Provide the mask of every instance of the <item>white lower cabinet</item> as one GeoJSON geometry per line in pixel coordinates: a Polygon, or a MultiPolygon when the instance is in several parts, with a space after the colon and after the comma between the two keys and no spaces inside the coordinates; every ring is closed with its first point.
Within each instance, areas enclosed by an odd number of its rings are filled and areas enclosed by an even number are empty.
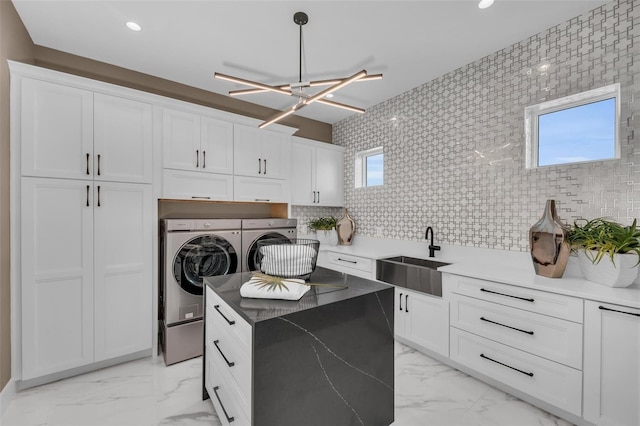
{"type": "Polygon", "coordinates": [[[252,327],[217,295],[211,289],[206,287],[206,297],[205,352],[206,356],[205,375],[205,386],[222,424],[251,425],[251,402],[252,390],[251,386],[252,370],[251,358],[252,350],[252,327]]]}
{"type": "Polygon", "coordinates": [[[395,300],[394,331],[396,336],[420,347],[437,353],[446,357],[449,355],[449,303],[441,298],[406,289],[401,287],[395,287],[395,300]]]}
{"type": "Polygon", "coordinates": [[[169,199],[204,200],[222,200],[226,201],[233,200],[233,176],[224,174],[203,173],[196,171],[189,171],[169,169],[163,169],[163,198],[169,199]]]}
{"type": "Polygon", "coordinates": [[[22,381],[27,380],[151,348],[152,257],[151,185],[23,177],[22,182],[21,224],[22,324],[22,381]]]}
{"type": "Polygon", "coordinates": [[[591,301],[585,301],[584,398],[584,418],[589,421],[598,425],[621,425],[636,426],[640,424],[640,309],[591,301]]]}

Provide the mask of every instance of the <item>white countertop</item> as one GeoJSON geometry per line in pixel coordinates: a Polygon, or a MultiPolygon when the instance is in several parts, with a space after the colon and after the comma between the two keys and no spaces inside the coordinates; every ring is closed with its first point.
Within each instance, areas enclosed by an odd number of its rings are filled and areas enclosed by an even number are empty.
{"type": "Polygon", "coordinates": [[[351,246],[321,246],[320,250],[349,254],[374,259],[401,255],[433,260],[451,264],[438,268],[441,272],[465,276],[560,294],[636,308],[640,309],[640,276],[632,286],[625,288],[612,288],[585,280],[581,275],[576,259],[571,258],[563,277],[556,279],[542,277],[535,274],[529,252],[511,251],[469,247],[442,245],[441,251],[437,251],[434,258],[428,258],[427,242],[423,241],[412,241],[356,236],[351,246]]]}

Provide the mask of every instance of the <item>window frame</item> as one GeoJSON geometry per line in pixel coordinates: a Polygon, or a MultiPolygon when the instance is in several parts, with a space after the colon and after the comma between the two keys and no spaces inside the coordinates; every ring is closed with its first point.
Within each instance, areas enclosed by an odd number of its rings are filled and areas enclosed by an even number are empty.
{"type": "Polygon", "coordinates": [[[384,146],[380,146],[374,148],[357,152],[355,156],[355,188],[359,188],[376,187],[384,186],[384,146]],[[381,185],[377,185],[367,186],[367,158],[373,156],[378,155],[383,154],[383,181],[381,185]]]}
{"type": "Polygon", "coordinates": [[[603,161],[617,160],[621,158],[621,150],[619,137],[620,117],[620,83],[615,83],[610,85],[530,106],[525,108],[525,147],[526,152],[525,159],[527,169],[533,169],[603,161]],[[542,166],[538,165],[539,159],[539,142],[538,138],[539,120],[539,116],[601,101],[614,98],[615,102],[614,145],[614,158],[607,158],[563,163],[551,164],[542,166]]]}

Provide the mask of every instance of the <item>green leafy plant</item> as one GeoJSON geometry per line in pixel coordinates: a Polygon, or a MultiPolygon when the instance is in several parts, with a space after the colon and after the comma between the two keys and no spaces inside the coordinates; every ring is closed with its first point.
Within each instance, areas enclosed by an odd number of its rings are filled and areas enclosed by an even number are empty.
{"type": "Polygon", "coordinates": [[[313,230],[331,230],[336,228],[337,219],[333,217],[321,217],[319,218],[310,220],[308,224],[309,228],[313,230]]]}
{"type": "Polygon", "coordinates": [[[605,255],[609,257],[613,263],[615,254],[634,253],[639,256],[637,265],[640,264],[640,230],[637,226],[636,218],[630,226],[625,226],[611,220],[604,218],[597,218],[592,220],[580,219],[574,221],[574,225],[569,231],[567,237],[567,241],[571,244],[572,250],[584,250],[588,258],[595,264],[599,263],[605,255]]]}

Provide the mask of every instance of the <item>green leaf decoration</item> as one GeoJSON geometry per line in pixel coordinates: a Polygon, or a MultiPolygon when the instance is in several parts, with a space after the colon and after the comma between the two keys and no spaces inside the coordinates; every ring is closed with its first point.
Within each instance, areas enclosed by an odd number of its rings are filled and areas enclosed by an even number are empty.
{"type": "MultiPolygon", "coordinates": [[[[289,291],[289,289],[284,282],[286,278],[277,277],[258,272],[252,272],[252,284],[260,287],[261,288],[265,288],[269,291],[274,291],[278,290],[283,291],[289,291]]],[[[343,289],[348,288],[347,286],[343,286],[330,284],[304,282],[303,284],[309,286],[316,286],[332,288],[343,289]]]]}
{"type": "Polygon", "coordinates": [[[634,253],[639,256],[638,262],[636,265],[640,264],[640,230],[637,226],[636,218],[630,226],[625,226],[606,218],[597,218],[592,220],[580,219],[574,221],[574,225],[568,232],[567,240],[571,245],[573,250],[584,250],[588,258],[595,264],[599,263],[605,255],[610,257],[613,263],[615,253],[634,253]]]}

